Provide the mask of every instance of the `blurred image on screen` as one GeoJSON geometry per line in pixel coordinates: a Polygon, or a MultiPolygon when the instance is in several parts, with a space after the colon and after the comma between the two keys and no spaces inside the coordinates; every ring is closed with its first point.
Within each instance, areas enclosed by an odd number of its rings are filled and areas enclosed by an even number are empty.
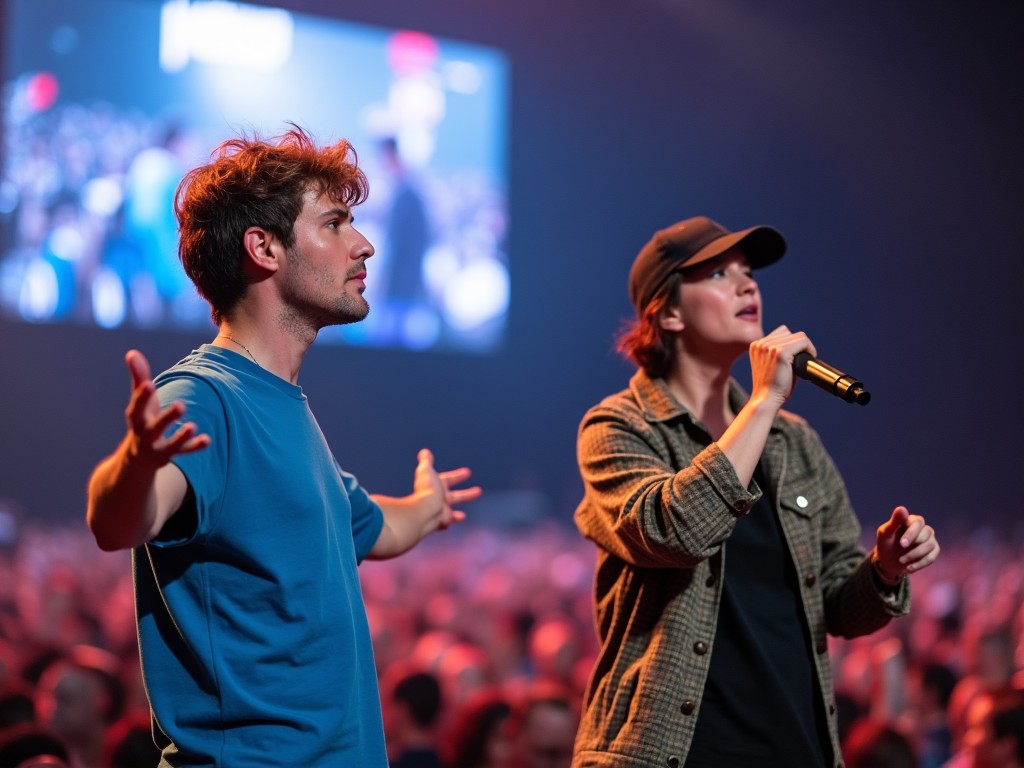
{"type": "Polygon", "coordinates": [[[2,176],[0,180],[0,311],[5,317],[32,323],[79,323],[106,328],[213,329],[206,307],[178,263],[173,197],[184,171],[204,162],[218,142],[237,134],[275,138],[296,123],[322,143],[350,139],[370,180],[370,199],[355,210],[356,225],[376,247],[365,292],[372,312],[362,323],[323,329],[321,341],[367,346],[487,352],[501,343],[509,301],[506,186],[507,63],[499,50],[406,30],[386,29],[247,4],[200,0],[4,0],[2,176]]]}

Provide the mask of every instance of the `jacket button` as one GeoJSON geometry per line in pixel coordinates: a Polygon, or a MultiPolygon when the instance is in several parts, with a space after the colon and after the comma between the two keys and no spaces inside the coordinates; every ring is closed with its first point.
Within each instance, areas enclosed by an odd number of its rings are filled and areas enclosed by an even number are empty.
{"type": "Polygon", "coordinates": [[[687,715],[691,715],[695,711],[696,707],[696,702],[691,699],[686,699],[681,705],[680,710],[683,714],[687,715]]]}
{"type": "Polygon", "coordinates": [[[680,764],[680,761],[678,757],[673,755],[667,758],[667,765],[671,768],[678,768],[680,764]]]}
{"type": "Polygon", "coordinates": [[[745,510],[746,506],[745,502],[741,500],[737,500],[734,504],[734,509],[737,511],[742,512],[745,510]]]}
{"type": "Polygon", "coordinates": [[[808,572],[804,578],[804,582],[807,587],[811,587],[816,584],[817,578],[815,574],[808,572]]]}
{"type": "Polygon", "coordinates": [[[820,655],[826,654],[828,650],[827,641],[821,639],[816,646],[816,652],[820,655]]]}
{"type": "Polygon", "coordinates": [[[717,576],[713,573],[708,575],[705,583],[708,588],[714,586],[717,581],[717,576]]]}
{"type": "Polygon", "coordinates": [[[836,712],[836,705],[834,701],[832,701],[829,707],[829,711],[830,715],[834,715],[836,712]]]}
{"type": "Polygon", "coordinates": [[[708,649],[708,644],[703,641],[696,641],[693,647],[696,654],[703,655],[707,653],[708,649]]]}

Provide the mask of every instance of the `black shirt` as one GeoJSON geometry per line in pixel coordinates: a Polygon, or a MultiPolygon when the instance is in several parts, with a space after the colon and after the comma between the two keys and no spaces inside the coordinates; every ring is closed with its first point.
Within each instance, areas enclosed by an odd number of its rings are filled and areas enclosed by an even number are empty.
{"type": "MultiPolygon", "coordinates": [[[[801,602],[797,574],[771,502],[764,495],[744,518],[740,519],[725,546],[725,568],[723,590],[709,673],[699,713],[695,734],[685,768],[732,768],[778,766],[824,767],[831,763],[831,747],[815,675],[813,651],[801,602]]],[[[759,469],[755,477],[760,487],[765,488],[759,469]]]]}

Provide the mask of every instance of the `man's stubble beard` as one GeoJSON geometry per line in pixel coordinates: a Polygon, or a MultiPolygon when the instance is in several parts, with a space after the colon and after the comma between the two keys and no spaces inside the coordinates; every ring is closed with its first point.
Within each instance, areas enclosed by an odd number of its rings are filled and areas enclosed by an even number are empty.
{"type": "Polygon", "coordinates": [[[324,327],[336,325],[347,325],[361,321],[368,316],[370,308],[368,303],[362,295],[353,296],[344,291],[350,277],[366,268],[362,265],[350,269],[345,275],[340,285],[340,292],[335,299],[327,297],[336,284],[323,273],[318,273],[309,269],[300,256],[291,249],[286,249],[286,256],[301,278],[310,280],[321,289],[320,295],[312,297],[304,296],[299,292],[290,290],[289,286],[285,295],[289,308],[282,319],[286,325],[312,325],[315,332],[324,327]]]}

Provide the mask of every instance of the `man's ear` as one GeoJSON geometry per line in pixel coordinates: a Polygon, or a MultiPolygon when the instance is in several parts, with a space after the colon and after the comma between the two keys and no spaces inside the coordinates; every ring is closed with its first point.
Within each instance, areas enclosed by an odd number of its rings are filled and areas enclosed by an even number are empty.
{"type": "Polygon", "coordinates": [[[678,332],[683,330],[685,326],[680,305],[672,307],[665,307],[660,313],[658,319],[658,324],[662,329],[673,332],[678,332]]]}
{"type": "Polygon", "coordinates": [[[247,268],[253,268],[258,272],[275,272],[279,268],[284,249],[279,240],[271,233],[260,227],[253,226],[248,228],[243,235],[243,244],[247,260],[247,268]]]}

